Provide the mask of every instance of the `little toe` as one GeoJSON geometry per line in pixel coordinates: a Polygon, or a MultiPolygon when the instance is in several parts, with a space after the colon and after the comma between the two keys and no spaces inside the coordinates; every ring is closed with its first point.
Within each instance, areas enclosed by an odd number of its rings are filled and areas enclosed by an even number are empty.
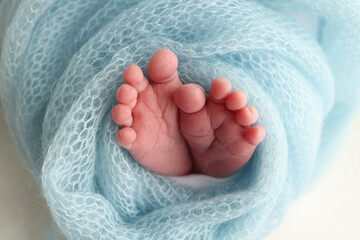
{"type": "Polygon", "coordinates": [[[248,126],[253,124],[257,121],[258,117],[258,113],[255,107],[251,106],[246,106],[237,111],[235,115],[236,120],[240,125],[244,126],[248,126]]]}
{"type": "Polygon", "coordinates": [[[232,86],[229,80],[228,80],[224,78],[215,78],[211,84],[211,88],[209,96],[209,98],[213,101],[217,103],[224,103],[225,101],[225,99],[230,93],[232,86]]]}
{"type": "Polygon", "coordinates": [[[125,127],[118,131],[116,135],[116,139],[119,145],[127,149],[128,150],[130,150],[132,146],[136,139],[136,134],[135,130],[129,127],[125,127]]]}
{"type": "Polygon", "coordinates": [[[140,67],[134,64],[132,64],[126,69],[125,70],[123,74],[123,78],[126,83],[135,88],[138,92],[143,92],[141,91],[145,90],[148,85],[149,84],[147,79],[144,76],[142,71],[140,67]]]}
{"type": "Polygon", "coordinates": [[[135,88],[127,84],[122,84],[118,89],[116,93],[116,98],[118,102],[122,104],[126,104],[133,108],[135,107],[137,100],[137,92],[135,88]]]}
{"type": "Polygon", "coordinates": [[[133,121],[131,107],[128,105],[123,104],[119,104],[115,106],[114,106],[112,110],[112,118],[115,123],[120,126],[131,126],[133,121]]]}
{"type": "Polygon", "coordinates": [[[227,108],[232,111],[236,111],[239,110],[245,106],[247,101],[247,97],[245,93],[242,91],[237,89],[232,92],[226,97],[225,102],[227,108]]]}
{"type": "Polygon", "coordinates": [[[204,89],[200,86],[199,85],[190,83],[191,84],[187,84],[183,85],[175,90],[173,97],[174,97],[174,101],[178,108],[180,108],[183,112],[188,113],[193,113],[197,112],[203,108],[205,104],[206,100],[206,94],[204,89]]]}
{"type": "Polygon", "coordinates": [[[245,134],[245,139],[251,144],[256,146],[257,145],[265,138],[266,133],[265,129],[261,126],[255,126],[250,128],[249,128],[245,134]]]}
{"type": "Polygon", "coordinates": [[[170,81],[176,78],[177,77],[177,73],[178,61],[177,57],[171,50],[167,49],[162,49],[160,50],[159,50],[153,55],[148,64],[147,71],[149,78],[152,82],[159,83],[165,83],[170,81]]]}

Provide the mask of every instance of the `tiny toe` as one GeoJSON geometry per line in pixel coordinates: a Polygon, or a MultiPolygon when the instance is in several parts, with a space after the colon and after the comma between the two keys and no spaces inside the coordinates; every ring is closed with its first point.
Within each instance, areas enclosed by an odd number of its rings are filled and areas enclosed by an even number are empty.
{"type": "Polygon", "coordinates": [[[123,74],[123,78],[125,82],[135,88],[138,92],[143,92],[141,91],[145,90],[148,85],[149,84],[147,79],[144,76],[142,71],[140,67],[134,64],[133,64],[126,68],[126,69],[123,74]]]}
{"type": "Polygon", "coordinates": [[[167,49],[163,49],[159,50],[153,55],[148,64],[147,71],[149,78],[152,82],[161,83],[169,82],[170,81],[174,79],[177,75],[178,60],[177,57],[171,50],[167,49]]]}
{"type": "Polygon", "coordinates": [[[246,94],[242,91],[237,89],[232,92],[226,97],[225,102],[226,106],[229,110],[236,111],[242,108],[246,105],[247,99],[247,98],[246,94]]]}
{"type": "Polygon", "coordinates": [[[251,125],[257,121],[258,117],[258,113],[255,107],[249,106],[247,106],[242,108],[236,112],[235,117],[238,123],[243,126],[247,126],[251,125]]]}
{"type": "Polygon", "coordinates": [[[137,92],[135,88],[127,84],[122,84],[118,89],[116,93],[116,98],[119,103],[124,104],[130,105],[131,109],[132,108],[136,105],[137,97],[137,92]]]}
{"type": "Polygon", "coordinates": [[[225,99],[229,94],[231,90],[232,86],[229,80],[228,80],[224,78],[215,78],[211,84],[211,88],[210,92],[209,97],[212,101],[219,103],[223,103],[225,100],[225,99]]]}
{"type": "Polygon", "coordinates": [[[129,127],[124,127],[126,128],[123,128],[117,132],[116,137],[117,143],[128,150],[131,148],[136,139],[136,134],[135,130],[129,127]]]}
{"type": "Polygon", "coordinates": [[[266,133],[265,129],[261,126],[255,126],[250,128],[249,128],[245,134],[245,139],[251,144],[256,146],[257,145],[265,138],[266,133]]]}
{"type": "Polygon", "coordinates": [[[132,118],[132,113],[131,108],[129,105],[119,104],[115,106],[114,106],[112,110],[112,116],[113,120],[117,125],[122,126],[131,126],[132,124],[133,119],[132,118]]]}
{"type": "Polygon", "coordinates": [[[184,112],[188,113],[192,113],[197,112],[203,108],[205,104],[206,100],[206,94],[204,89],[200,86],[199,85],[190,83],[191,84],[186,84],[182,86],[175,90],[174,95],[173,94],[175,104],[184,112]]]}

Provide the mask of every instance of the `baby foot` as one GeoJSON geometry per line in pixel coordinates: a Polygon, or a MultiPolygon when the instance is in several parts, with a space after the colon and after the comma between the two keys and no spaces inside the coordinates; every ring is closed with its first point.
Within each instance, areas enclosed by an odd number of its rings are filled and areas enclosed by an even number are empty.
{"type": "Polygon", "coordinates": [[[178,119],[179,117],[179,111],[173,100],[173,92],[182,85],[177,74],[177,67],[178,63],[176,55],[168,49],[162,49],[155,53],[148,63],[147,72],[148,70],[149,82],[144,76],[141,69],[136,65],[131,65],[124,71],[123,76],[125,83],[121,85],[117,91],[116,97],[119,104],[114,107],[112,113],[112,117],[115,122],[124,128],[119,130],[116,137],[119,144],[128,150],[135,160],[148,169],[160,174],[173,176],[184,175],[190,173],[192,168],[192,163],[190,154],[186,142],[179,129],[178,119]]]}
{"type": "Polygon", "coordinates": [[[258,116],[257,110],[251,106],[245,106],[247,99],[246,95],[240,90],[236,90],[230,93],[232,87],[230,82],[226,79],[222,78],[216,78],[212,83],[208,100],[205,104],[206,94],[201,86],[194,84],[187,84],[180,87],[174,92],[174,100],[177,106],[181,109],[180,114],[180,129],[187,142],[191,152],[195,172],[204,174],[215,177],[226,177],[231,175],[237,171],[249,161],[256,147],[265,138],[265,129],[260,126],[249,127],[257,120],[258,116]]]}
{"type": "Polygon", "coordinates": [[[231,85],[228,80],[220,78],[213,80],[208,101],[204,89],[198,85],[194,84],[182,85],[177,74],[177,58],[170,50],[162,49],[155,53],[149,62],[147,70],[150,82],[144,77],[140,68],[135,65],[131,65],[124,71],[123,76],[125,83],[119,87],[116,96],[119,104],[114,107],[112,113],[113,120],[119,125],[123,127],[117,134],[117,140],[120,145],[127,149],[138,162],[148,169],[160,174],[175,176],[189,174],[194,166],[195,173],[201,173],[215,177],[226,177],[231,175],[241,168],[251,157],[256,147],[263,139],[266,131],[260,126],[248,127],[257,120],[257,110],[253,107],[244,107],[246,103],[246,95],[239,90],[230,93],[231,85]]]}

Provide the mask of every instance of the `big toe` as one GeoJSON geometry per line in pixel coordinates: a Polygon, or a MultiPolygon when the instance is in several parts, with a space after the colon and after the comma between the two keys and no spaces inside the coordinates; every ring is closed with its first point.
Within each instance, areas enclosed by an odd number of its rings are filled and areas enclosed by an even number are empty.
{"type": "Polygon", "coordinates": [[[186,84],[178,88],[174,93],[174,101],[175,103],[183,112],[188,113],[193,113],[197,112],[203,108],[205,104],[206,100],[206,94],[204,89],[200,86],[199,85],[190,83],[191,84],[186,84]]]}
{"type": "Polygon", "coordinates": [[[173,80],[177,75],[178,60],[177,57],[171,50],[167,49],[163,49],[159,50],[153,55],[148,64],[147,70],[148,76],[149,77],[151,81],[158,83],[164,83],[173,80]]]}

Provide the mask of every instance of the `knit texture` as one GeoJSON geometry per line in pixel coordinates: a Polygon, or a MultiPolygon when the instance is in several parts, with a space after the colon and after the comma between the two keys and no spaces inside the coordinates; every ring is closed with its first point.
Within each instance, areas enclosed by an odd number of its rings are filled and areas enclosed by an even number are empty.
{"type": "Polygon", "coordinates": [[[1,84],[0,89],[7,120],[20,153],[42,189],[55,223],[67,239],[207,239],[258,239],[266,235],[280,223],[292,201],[308,190],[329,167],[335,158],[350,119],[359,108],[360,84],[360,2],[353,0],[291,0],[287,1],[277,0],[141,0],[3,0],[0,6],[1,84]],[[233,176],[217,184],[200,187],[182,183],[177,179],[158,175],[144,168],[135,161],[128,152],[116,143],[115,135],[119,128],[111,119],[111,109],[116,104],[115,93],[122,81],[122,73],[129,64],[138,64],[144,71],[151,56],[160,48],[169,48],[179,57],[179,78],[185,83],[194,82],[200,84],[208,91],[212,79],[220,76],[230,79],[234,88],[242,89],[248,96],[249,104],[255,106],[260,114],[259,122],[267,131],[267,137],[258,147],[250,162],[233,176]],[[291,15],[295,13],[307,14],[316,20],[317,27],[313,33],[291,15]]]}

